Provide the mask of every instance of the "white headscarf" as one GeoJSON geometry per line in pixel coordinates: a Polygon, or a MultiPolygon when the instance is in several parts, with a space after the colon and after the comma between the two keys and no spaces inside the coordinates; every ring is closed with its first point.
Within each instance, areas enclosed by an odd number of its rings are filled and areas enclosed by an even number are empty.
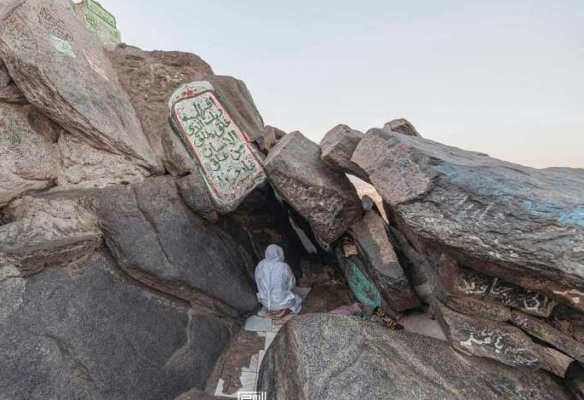
{"type": "Polygon", "coordinates": [[[289,265],[284,262],[284,251],[280,246],[273,244],[268,246],[265,253],[265,258],[258,265],[255,272],[255,278],[258,289],[257,297],[264,307],[271,311],[277,311],[290,308],[295,313],[300,312],[302,299],[292,291],[295,287],[296,281],[289,265]]]}

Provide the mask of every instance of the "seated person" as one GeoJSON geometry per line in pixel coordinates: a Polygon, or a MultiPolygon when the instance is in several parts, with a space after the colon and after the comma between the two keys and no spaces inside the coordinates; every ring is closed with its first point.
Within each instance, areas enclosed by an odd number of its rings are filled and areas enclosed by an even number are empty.
{"type": "Polygon", "coordinates": [[[302,307],[302,298],[292,291],[297,283],[289,265],[284,262],[284,251],[280,246],[273,244],[266,249],[265,258],[257,265],[255,273],[255,278],[258,289],[257,297],[263,308],[258,315],[276,318],[282,318],[290,312],[298,314],[302,307]]]}

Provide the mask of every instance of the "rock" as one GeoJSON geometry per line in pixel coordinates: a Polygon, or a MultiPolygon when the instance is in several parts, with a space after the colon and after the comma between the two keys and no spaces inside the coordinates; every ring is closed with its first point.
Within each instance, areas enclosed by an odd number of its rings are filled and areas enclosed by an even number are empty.
{"type": "Polygon", "coordinates": [[[480,300],[476,298],[466,296],[464,297],[456,297],[448,297],[445,303],[448,307],[458,312],[469,316],[501,322],[508,322],[511,318],[511,310],[504,306],[480,300]]]}
{"type": "Polygon", "coordinates": [[[351,227],[349,233],[353,237],[366,261],[365,265],[369,275],[389,306],[396,312],[400,312],[419,306],[419,301],[411,288],[407,277],[388,238],[385,224],[381,216],[374,211],[367,211],[363,218],[351,227]]]}
{"type": "Polygon", "coordinates": [[[438,314],[444,331],[453,347],[466,354],[481,357],[491,358],[513,367],[534,368],[541,368],[541,362],[537,347],[526,334],[519,329],[503,323],[482,319],[476,317],[472,318],[456,312],[443,305],[437,303],[438,314]]]}
{"type": "Polygon", "coordinates": [[[298,213],[308,221],[316,237],[324,244],[329,245],[342,235],[361,217],[362,213],[360,201],[353,186],[342,172],[332,170],[325,165],[320,158],[320,150],[318,146],[305,137],[299,132],[294,132],[285,136],[270,152],[264,163],[268,178],[277,191],[298,213]]]}
{"type": "Polygon", "coordinates": [[[124,156],[98,150],[75,136],[64,132],[59,138],[58,146],[62,159],[62,169],[58,179],[58,185],[66,187],[74,185],[83,188],[101,188],[115,184],[124,184],[141,182],[144,178],[144,169],[124,156]]]}
{"type": "Polygon", "coordinates": [[[38,129],[32,122],[35,113],[31,106],[25,107],[0,103],[0,208],[23,194],[48,188],[54,185],[60,169],[58,153],[47,131],[38,129]]]}
{"type": "Polygon", "coordinates": [[[111,258],[102,252],[98,252],[80,266],[74,269],[64,267],[48,269],[27,279],[15,276],[8,270],[8,280],[0,280],[2,301],[0,305],[0,387],[3,396],[14,400],[35,399],[108,399],[147,400],[172,399],[193,387],[202,389],[215,362],[229,341],[233,327],[229,321],[198,312],[191,312],[183,304],[167,299],[132,282],[117,271],[111,258]],[[13,287],[8,293],[4,290],[6,285],[13,287]]]}
{"type": "Polygon", "coordinates": [[[263,137],[257,139],[256,142],[260,150],[266,154],[268,154],[271,149],[276,145],[278,141],[286,135],[286,133],[278,128],[267,125],[264,129],[264,133],[263,137]]]}
{"type": "Polygon", "coordinates": [[[435,265],[444,252],[457,259],[463,267],[470,268],[565,302],[580,310],[584,308],[584,252],[579,244],[584,242],[584,170],[556,169],[551,171],[528,168],[419,138],[374,129],[370,131],[360,143],[351,159],[364,169],[388,206],[392,223],[421,254],[425,253],[435,265]]]}
{"type": "Polygon", "coordinates": [[[245,83],[242,81],[232,77],[215,75],[206,78],[216,90],[219,99],[236,122],[253,143],[264,136],[264,122],[245,83]]]}
{"type": "Polygon", "coordinates": [[[14,83],[10,83],[5,87],[0,89],[0,102],[5,103],[17,104],[24,105],[28,104],[28,102],[23,94],[20,90],[14,83]]]}
{"type": "Polygon", "coordinates": [[[264,182],[266,177],[257,155],[257,149],[249,142],[249,138],[222,103],[211,83],[207,81],[197,81],[183,85],[176,90],[169,101],[172,122],[186,147],[192,159],[196,161],[208,187],[209,192],[218,210],[224,214],[234,211],[249,193],[264,182]]]}
{"type": "Polygon", "coordinates": [[[85,28],[76,16],[69,0],[11,0],[2,16],[0,27],[0,54],[12,78],[29,102],[72,134],[102,151],[126,156],[134,163],[144,169],[143,175],[161,172],[161,167],[157,162],[143,132],[128,97],[119,84],[115,72],[96,37],[85,28]]]}
{"type": "Polygon", "coordinates": [[[412,124],[408,120],[404,119],[396,119],[389,122],[384,125],[384,130],[392,132],[400,133],[409,136],[421,137],[421,136],[412,124]]]}
{"type": "Polygon", "coordinates": [[[102,190],[96,196],[96,211],[107,245],[122,269],[138,280],[145,281],[157,289],[189,301],[194,297],[208,296],[227,306],[242,312],[253,312],[258,305],[255,290],[245,264],[250,259],[232,237],[216,226],[208,223],[190,211],[181,199],[173,179],[164,177],[147,179],[143,184],[102,190]]]}
{"type": "Polygon", "coordinates": [[[293,319],[284,326],[266,353],[260,372],[258,390],[267,392],[267,400],[299,399],[346,400],[361,399],[366,400],[389,399],[402,400],[421,399],[486,399],[570,399],[565,390],[547,374],[531,370],[511,368],[486,359],[464,356],[455,352],[445,343],[435,339],[401,331],[392,331],[375,324],[363,322],[355,318],[318,314],[312,314],[293,319]]]}
{"type": "Polygon", "coordinates": [[[7,211],[13,222],[0,226],[0,255],[9,256],[24,276],[36,273],[49,266],[77,263],[89,257],[102,244],[102,235],[95,216],[80,204],[74,201],[66,200],[53,200],[38,198],[26,197],[12,203],[7,211]]]}
{"type": "Polygon", "coordinates": [[[513,324],[530,335],[544,342],[548,343],[557,349],[567,354],[581,363],[584,363],[584,345],[539,319],[513,310],[510,320],[513,324]]]}
{"type": "Polygon", "coordinates": [[[169,51],[144,51],[133,46],[121,45],[108,54],[117,73],[121,84],[129,96],[132,104],[141,123],[143,130],[157,157],[165,166],[168,171],[176,175],[182,175],[191,171],[194,165],[180,141],[173,141],[177,138],[168,121],[168,101],[173,92],[184,83],[202,79],[213,74],[211,67],[199,57],[189,53],[169,51]],[[187,160],[186,167],[180,167],[185,163],[181,161],[184,156],[187,160]]]}
{"type": "Polygon", "coordinates": [[[211,222],[217,222],[219,219],[219,215],[216,210],[215,205],[211,197],[204,178],[198,170],[194,170],[190,174],[183,178],[177,179],[177,186],[184,202],[197,214],[202,217],[211,222]]]}
{"type": "Polygon", "coordinates": [[[460,268],[455,261],[443,255],[440,260],[439,267],[439,275],[442,286],[452,295],[471,297],[511,307],[536,316],[549,317],[557,303],[553,300],[537,292],[526,290],[509,282],[505,282],[500,279],[491,277],[469,269],[460,268]]]}
{"type": "Polygon", "coordinates": [[[356,176],[366,181],[369,179],[366,173],[356,164],[350,160],[357,146],[364,136],[362,132],[350,128],[349,126],[340,124],[333,128],[325,135],[320,144],[322,160],[330,167],[336,170],[342,171],[356,176]]]}

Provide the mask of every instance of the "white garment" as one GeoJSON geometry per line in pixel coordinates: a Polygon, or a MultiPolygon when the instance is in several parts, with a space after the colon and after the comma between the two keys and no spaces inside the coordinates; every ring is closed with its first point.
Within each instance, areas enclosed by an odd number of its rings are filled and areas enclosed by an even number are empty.
{"type": "Polygon", "coordinates": [[[293,292],[296,284],[295,278],[289,265],[284,262],[284,254],[283,250],[280,246],[272,244],[266,250],[265,255],[265,259],[260,262],[256,268],[255,273],[255,278],[258,289],[257,297],[261,304],[269,311],[278,311],[288,309],[295,313],[299,313],[302,306],[302,298],[293,292]]]}

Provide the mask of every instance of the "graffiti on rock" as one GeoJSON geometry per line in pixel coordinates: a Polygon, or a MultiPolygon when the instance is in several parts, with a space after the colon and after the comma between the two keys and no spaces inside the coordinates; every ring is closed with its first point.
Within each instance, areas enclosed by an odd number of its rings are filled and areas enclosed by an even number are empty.
{"type": "Polygon", "coordinates": [[[245,196],[265,180],[265,174],[262,167],[249,145],[249,138],[235,122],[223,106],[216,95],[213,86],[208,82],[202,81],[183,85],[172,96],[169,103],[173,124],[192,157],[199,163],[210,192],[218,207],[225,211],[229,211],[236,207],[245,196]]]}

